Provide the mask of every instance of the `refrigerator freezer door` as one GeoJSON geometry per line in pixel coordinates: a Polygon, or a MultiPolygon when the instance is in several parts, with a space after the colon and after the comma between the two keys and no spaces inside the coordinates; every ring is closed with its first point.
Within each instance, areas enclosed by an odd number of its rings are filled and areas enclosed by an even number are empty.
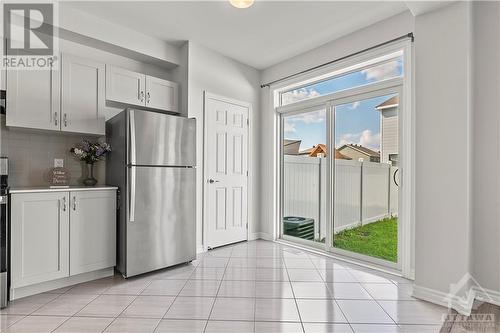
{"type": "Polygon", "coordinates": [[[196,154],[195,143],[196,137],[195,133],[196,121],[193,119],[140,110],[129,110],[129,154],[128,163],[132,165],[179,166],[195,166],[196,160],[196,154]]]}
{"type": "Polygon", "coordinates": [[[135,184],[129,186],[129,192],[136,191],[128,194],[128,209],[133,208],[134,219],[127,221],[126,273],[122,272],[128,277],[196,259],[195,199],[195,169],[191,168],[145,167],[132,167],[128,168],[129,174],[135,174],[134,178],[135,184]]]}

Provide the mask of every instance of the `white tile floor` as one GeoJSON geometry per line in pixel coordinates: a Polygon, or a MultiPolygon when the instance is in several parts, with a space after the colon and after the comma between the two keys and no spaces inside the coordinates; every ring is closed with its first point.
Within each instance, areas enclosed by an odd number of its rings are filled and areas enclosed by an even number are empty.
{"type": "Polygon", "coordinates": [[[442,315],[447,309],[412,299],[410,281],[343,262],[311,254],[278,244],[264,241],[253,241],[211,251],[192,263],[125,280],[118,276],[82,284],[14,301],[8,308],[0,312],[0,332],[59,332],[173,332],[177,333],[272,332],[300,332],[304,333],[341,332],[439,332],[442,315]]]}

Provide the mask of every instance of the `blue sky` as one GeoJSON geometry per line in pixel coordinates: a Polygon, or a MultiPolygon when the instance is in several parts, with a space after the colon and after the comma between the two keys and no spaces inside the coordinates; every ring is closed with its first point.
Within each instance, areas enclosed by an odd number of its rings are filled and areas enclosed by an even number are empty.
{"type": "MultiPolygon", "coordinates": [[[[335,142],[336,148],[346,143],[356,143],[378,151],[380,150],[380,113],[374,107],[393,96],[388,95],[339,106],[336,110],[336,129],[335,142]]],[[[387,63],[330,80],[283,94],[283,100],[287,103],[323,95],[336,91],[342,90],[393,77],[402,75],[402,61],[398,59],[387,63]]],[[[285,117],[285,139],[297,139],[302,140],[300,150],[307,149],[319,143],[326,143],[326,115],[324,109],[306,114],[285,117]]]]}

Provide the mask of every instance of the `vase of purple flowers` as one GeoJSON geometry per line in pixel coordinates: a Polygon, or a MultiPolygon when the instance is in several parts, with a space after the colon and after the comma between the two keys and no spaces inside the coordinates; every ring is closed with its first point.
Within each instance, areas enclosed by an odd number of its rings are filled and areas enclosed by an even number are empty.
{"type": "Polygon", "coordinates": [[[95,186],[98,182],[94,175],[94,164],[99,161],[103,159],[106,154],[111,151],[111,147],[107,143],[103,142],[99,142],[93,143],[87,140],[84,140],[78,144],[70,150],[74,157],[79,160],[85,162],[87,166],[87,177],[83,181],[84,185],[89,186],[95,186]]]}

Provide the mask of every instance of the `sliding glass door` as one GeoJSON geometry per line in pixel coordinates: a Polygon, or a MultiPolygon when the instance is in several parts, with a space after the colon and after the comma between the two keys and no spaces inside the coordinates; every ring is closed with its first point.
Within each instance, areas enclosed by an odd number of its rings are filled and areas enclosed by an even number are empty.
{"type": "Polygon", "coordinates": [[[330,250],[350,256],[394,267],[398,265],[398,251],[400,240],[398,222],[399,192],[398,188],[399,126],[399,95],[393,88],[380,92],[363,93],[332,101],[332,146],[335,150],[335,156],[332,162],[333,192],[332,246],[330,250]]]}
{"type": "Polygon", "coordinates": [[[395,269],[400,269],[401,229],[398,217],[400,210],[400,129],[402,86],[400,78],[355,88],[284,106],[279,109],[281,122],[280,151],[280,209],[280,235],[282,239],[395,269]]]}
{"type": "Polygon", "coordinates": [[[300,109],[282,117],[282,137],[281,141],[282,159],[282,209],[281,228],[283,238],[296,242],[315,246],[319,244],[323,245],[327,236],[326,225],[326,194],[327,188],[326,177],[327,167],[326,124],[327,110],[323,106],[300,109]]]}

